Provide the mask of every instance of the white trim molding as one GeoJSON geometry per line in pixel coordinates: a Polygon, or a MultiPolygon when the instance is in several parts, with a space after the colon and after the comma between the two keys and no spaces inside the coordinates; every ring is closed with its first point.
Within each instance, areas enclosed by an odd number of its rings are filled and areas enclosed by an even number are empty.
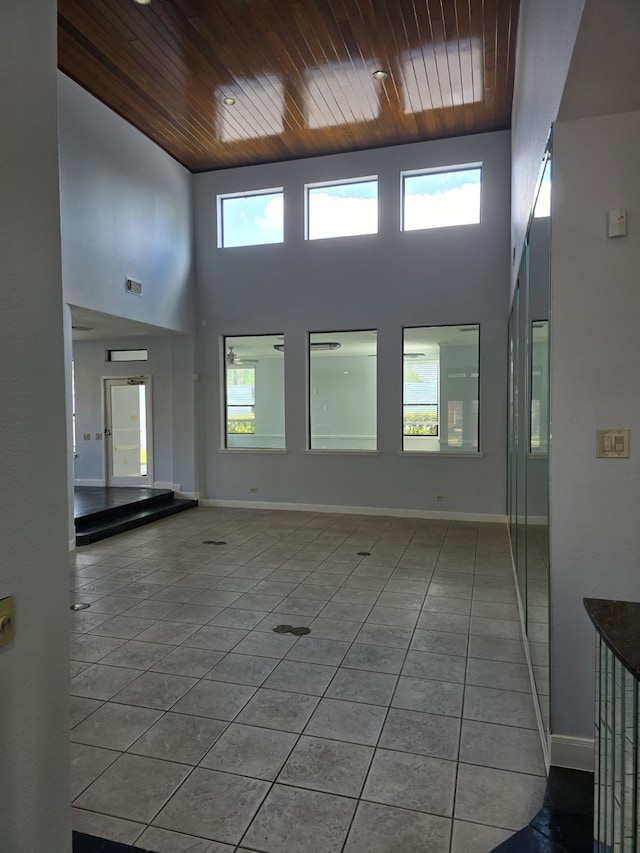
{"type": "Polygon", "coordinates": [[[74,486],[104,487],[105,487],[105,482],[104,478],[100,479],[74,479],[74,486]]]}
{"type": "Polygon", "coordinates": [[[175,497],[180,499],[199,500],[199,492],[189,492],[177,490],[173,490],[175,491],[175,497]]]}
{"type": "Polygon", "coordinates": [[[167,482],[155,481],[151,484],[151,488],[158,489],[166,490],[170,490],[175,492],[179,492],[182,484],[178,484],[167,482]]]}
{"type": "Polygon", "coordinates": [[[595,743],[593,738],[583,738],[551,734],[550,739],[550,765],[585,771],[593,772],[595,761],[595,743]]]}
{"type": "Polygon", "coordinates": [[[294,511],[309,512],[401,517],[446,520],[477,521],[500,523],[506,524],[506,515],[422,510],[417,509],[357,506],[344,506],[317,504],[240,500],[224,500],[203,498],[199,500],[200,505],[206,507],[223,507],[249,509],[294,511]]]}
{"type": "Polygon", "coordinates": [[[70,538],[68,543],[70,552],[74,551],[76,548],[76,541],[75,537],[71,538],[70,538]]]}

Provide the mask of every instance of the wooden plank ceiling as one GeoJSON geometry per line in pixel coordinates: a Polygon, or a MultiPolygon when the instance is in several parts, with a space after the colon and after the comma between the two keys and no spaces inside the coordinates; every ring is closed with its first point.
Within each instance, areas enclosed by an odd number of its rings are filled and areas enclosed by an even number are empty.
{"type": "Polygon", "coordinates": [[[151,0],[150,5],[139,5],[133,0],[59,0],[59,68],[194,172],[239,166],[504,129],[510,127],[519,0],[151,0]],[[376,70],[387,72],[385,80],[373,79],[376,70]]]}

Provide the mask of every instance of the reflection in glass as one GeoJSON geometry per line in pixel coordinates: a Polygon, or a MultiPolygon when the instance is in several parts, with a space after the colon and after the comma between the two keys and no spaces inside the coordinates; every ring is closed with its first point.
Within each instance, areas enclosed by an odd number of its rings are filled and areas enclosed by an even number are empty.
{"type": "Polygon", "coordinates": [[[282,336],[260,335],[251,336],[225,337],[224,342],[225,382],[225,447],[230,448],[285,448],[284,393],[284,360],[282,354],[273,348],[275,344],[282,344],[282,336]]]}
{"type": "Polygon", "coordinates": [[[375,331],[313,333],[309,335],[310,395],[310,448],[326,450],[375,450],[377,446],[377,397],[376,388],[377,340],[375,331]],[[340,345],[328,347],[328,343],[340,345]]]}
{"type": "Polygon", "coordinates": [[[218,88],[215,93],[215,99],[217,104],[218,136],[222,142],[234,142],[282,134],[284,130],[283,119],[285,95],[284,85],[276,75],[265,74],[256,78],[245,80],[236,80],[229,84],[218,88]],[[235,98],[235,104],[228,106],[222,106],[223,98],[235,98]]]}
{"type": "Polygon", "coordinates": [[[325,238],[378,233],[378,183],[377,179],[313,186],[307,186],[307,215],[308,239],[312,240],[325,238]]]}
{"type": "Polygon", "coordinates": [[[445,451],[478,451],[479,325],[404,328],[403,363],[403,450],[434,452],[445,451]]]}
{"type": "Polygon", "coordinates": [[[550,281],[549,199],[550,181],[547,177],[551,162],[545,160],[538,184],[541,192],[533,209],[546,215],[531,215],[515,292],[509,326],[509,412],[508,499],[511,542],[538,704],[545,732],[549,732],[549,593],[548,496],[549,474],[548,460],[549,438],[549,303],[550,281]]]}
{"type": "Polygon", "coordinates": [[[404,54],[402,65],[404,87],[403,94],[403,108],[405,113],[416,113],[428,110],[480,102],[483,97],[483,50],[480,38],[476,37],[449,43],[442,41],[420,47],[404,54]],[[455,57],[455,61],[450,61],[450,55],[455,57]],[[441,86],[441,80],[447,82],[441,86]]]}
{"type": "Polygon", "coordinates": [[[548,355],[549,357],[548,320],[532,321],[531,328],[531,405],[530,428],[530,453],[535,454],[546,454],[548,449],[549,422],[548,409],[549,387],[548,389],[549,372],[548,355]]]}
{"type": "MultiPolygon", "coordinates": [[[[305,76],[306,91],[305,96],[305,111],[307,127],[313,129],[370,121],[377,118],[380,112],[378,91],[367,66],[348,68],[340,63],[331,63],[308,70],[305,76]]],[[[369,63],[373,69],[380,66],[372,57],[369,63]]]]}

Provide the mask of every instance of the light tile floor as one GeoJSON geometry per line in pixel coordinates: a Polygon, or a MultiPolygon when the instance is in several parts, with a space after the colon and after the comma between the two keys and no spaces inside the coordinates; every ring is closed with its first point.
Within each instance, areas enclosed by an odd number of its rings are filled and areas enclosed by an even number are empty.
{"type": "Polygon", "coordinates": [[[161,853],[399,853],[485,853],[528,822],[541,806],[545,785],[544,767],[520,633],[505,525],[345,515],[200,508],[79,550],[72,555],[72,601],[90,603],[90,609],[71,614],[73,828],[161,853]],[[279,624],[311,627],[308,637],[273,633],[273,627],[279,624]]]}

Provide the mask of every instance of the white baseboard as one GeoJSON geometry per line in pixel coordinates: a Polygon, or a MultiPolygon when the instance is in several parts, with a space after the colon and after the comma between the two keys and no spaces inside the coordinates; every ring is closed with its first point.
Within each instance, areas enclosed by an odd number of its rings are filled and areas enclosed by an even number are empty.
{"type": "Polygon", "coordinates": [[[413,509],[363,506],[348,506],[264,501],[222,500],[202,498],[199,502],[201,506],[267,510],[278,510],[363,515],[403,517],[446,520],[476,521],[500,523],[506,524],[506,515],[422,510],[413,509]]]}
{"type": "Polygon", "coordinates": [[[175,492],[179,492],[182,484],[177,484],[169,482],[155,481],[150,486],[155,489],[160,489],[171,490],[175,492]]]}
{"type": "Polygon", "coordinates": [[[184,491],[174,490],[177,497],[181,499],[199,500],[199,492],[188,492],[184,491]]]}
{"type": "Polygon", "coordinates": [[[68,542],[70,552],[75,550],[76,548],[76,541],[75,537],[69,539],[69,544],[68,542]]]}
{"type": "Polygon", "coordinates": [[[585,771],[594,772],[595,744],[593,739],[551,734],[550,739],[550,765],[585,771]]]}
{"type": "Polygon", "coordinates": [[[74,485],[77,486],[101,487],[105,486],[105,479],[74,479],[74,485]]]}

